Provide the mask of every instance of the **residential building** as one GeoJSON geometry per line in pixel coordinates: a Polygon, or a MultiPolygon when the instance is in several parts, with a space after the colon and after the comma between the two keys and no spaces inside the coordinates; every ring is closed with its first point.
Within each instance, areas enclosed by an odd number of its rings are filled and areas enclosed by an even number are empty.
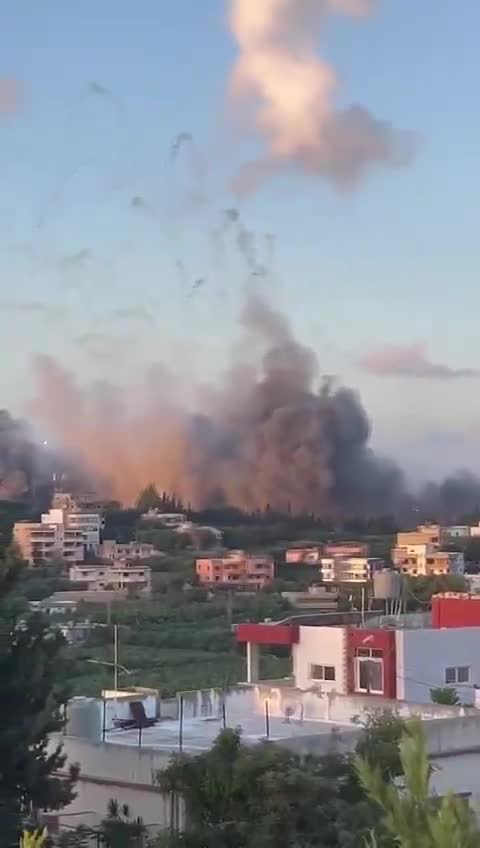
{"type": "Polygon", "coordinates": [[[231,551],[221,557],[196,559],[196,574],[201,584],[208,585],[228,585],[234,588],[246,590],[259,590],[268,585],[274,579],[274,565],[273,558],[266,554],[252,554],[241,551],[231,551]]]}
{"type": "Polygon", "coordinates": [[[369,545],[365,543],[352,541],[353,542],[347,541],[346,542],[332,543],[326,544],[323,549],[323,555],[326,557],[368,557],[369,553],[369,545]]]}
{"type": "Polygon", "coordinates": [[[375,572],[384,568],[384,561],[379,558],[347,556],[338,555],[329,557],[323,556],[320,561],[320,574],[323,582],[344,583],[365,583],[372,579],[375,572]]]}
{"type": "Polygon", "coordinates": [[[392,554],[394,565],[401,572],[415,577],[422,576],[449,574],[463,575],[464,571],[464,555],[460,552],[443,551],[437,550],[430,545],[414,546],[417,550],[415,552],[395,549],[392,554]]]}
{"type": "Polygon", "coordinates": [[[442,528],[438,525],[420,525],[415,532],[398,532],[396,544],[392,551],[392,561],[395,568],[411,576],[421,576],[447,574],[464,574],[464,555],[460,553],[442,550],[442,546],[447,544],[455,538],[466,539],[465,533],[469,528],[461,526],[442,528]]]}
{"type": "Polygon", "coordinates": [[[317,686],[323,691],[346,695],[359,694],[415,703],[431,703],[431,688],[450,686],[455,688],[463,704],[475,705],[477,689],[480,685],[480,599],[475,596],[449,594],[433,597],[431,622],[426,626],[420,626],[417,618],[403,617],[380,619],[376,627],[370,620],[366,626],[299,626],[294,623],[237,625],[237,641],[247,643],[247,657],[250,682],[258,679],[259,646],[269,644],[291,646],[294,685],[305,692],[317,686]]]}
{"type": "Polygon", "coordinates": [[[30,565],[35,565],[50,562],[56,558],[64,560],[68,563],[73,564],[84,561],[85,550],[84,537],[82,530],[69,528],[62,523],[55,521],[50,522],[50,514],[42,516],[42,521],[38,523],[23,521],[15,523],[13,531],[13,539],[20,551],[22,556],[30,565]]]}
{"type": "Polygon", "coordinates": [[[67,518],[68,526],[73,529],[77,529],[82,532],[86,549],[93,552],[98,552],[101,542],[101,535],[104,525],[104,519],[99,513],[74,511],[68,513],[67,518]]]}
{"type": "Polygon", "coordinates": [[[44,601],[50,606],[43,611],[48,612],[50,607],[53,615],[61,611],[63,607],[66,611],[68,608],[67,603],[71,601],[72,609],[82,602],[90,604],[103,604],[107,606],[114,602],[128,600],[128,592],[126,589],[120,590],[104,590],[100,591],[90,590],[82,588],[80,583],[72,583],[72,591],[60,591],[55,593],[44,601]]]}
{"type": "Polygon", "coordinates": [[[95,828],[104,818],[109,799],[117,798],[129,806],[132,816],[140,816],[153,841],[159,830],[178,832],[185,823],[184,806],[180,795],[174,799],[162,794],[153,776],[164,769],[181,747],[185,754],[196,755],[210,751],[223,726],[238,727],[247,745],[254,746],[269,738],[301,756],[331,754],[332,750],[347,753],[353,752],[363,731],[357,717],[365,717],[373,705],[398,710],[402,718],[421,717],[427,749],[432,766],[431,790],[437,797],[452,791],[470,798],[476,806],[480,796],[480,756],[478,742],[480,731],[480,714],[475,710],[432,704],[399,703],[366,695],[340,695],[321,690],[320,685],[305,693],[286,683],[272,682],[230,688],[227,692],[203,689],[159,702],[158,712],[151,708],[148,694],[127,691],[103,692],[103,699],[75,698],[68,703],[66,732],[51,737],[49,751],[62,744],[68,763],[79,763],[80,770],[74,798],[66,808],[49,815],[49,833],[54,834],[55,825],[71,832],[72,822],[95,828]],[[140,713],[134,702],[142,702],[147,720],[160,714],[161,720],[139,731],[138,726],[120,732],[113,730],[115,715],[136,717],[140,713]]]}
{"type": "Polygon", "coordinates": [[[118,543],[114,540],[105,540],[99,548],[99,557],[103,559],[107,559],[114,562],[126,560],[141,560],[150,558],[162,554],[151,544],[135,541],[127,543],[118,543]]]}
{"type": "Polygon", "coordinates": [[[400,548],[415,545],[432,545],[438,548],[442,542],[442,529],[438,524],[419,525],[415,531],[402,531],[397,534],[396,546],[400,548]]]}
{"type": "Polygon", "coordinates": [[[287,564],[318,564],[322,555],[322,546],[312,546],[310,547],[299,547],[287,549],[285,553],[285,560],[287,564]]]}
{"type": "Polygon", "coordinates": [[[466,574],[464,578],[468,581],[469,591],[473,594],[480,594],[480,574],[466,574]]]}
{"type": "Polygon", "coordinates": [[[467,540],[471,535],[471,527],[467,525],[458,525],[454,526],[448,526],[443,529],[442,534],[444,538],[444,541],[459,539],[460,540],[467,540]]]}
{"type": "Polygon", "coordinates": [[[72,593],[57,592],[39,601],[35,601],[29,602],[29,606],[32,611],[39,611],[51,616],[62,616],[73,615],[77,610],[80,599],[77,597],[70,597],[72,593]]]}
{"type": "Polygon", "coordinates": [[[40,523],[27,521],[17,522],[14,526],[13,537],[24,558],[32,565],[58,558],[72,564],[84,561],[86,550],[97,551],[100,544],[100,537],[103,521],[99,513],[83,513],[78,510],[71,495],[54,495],[54,503],[61,503],[42,515],[40,523]],[[72,508],[67,508],[66,503],[72,508]]]}
{"type": "Polygon", "coordinates": [[[186,522],[186,515],[183,513],[167,513],[163,512],[157,508],[151,508],[141,516],[142,521],[151,522],[156,522],[169,529],[174,529],[186,522]]]}
{"type": "Polygon", "coordinates": [[[392,560],[394,567],[400,570],[409,567],[412,574],[415,569],[420,570],[420,574],[426,570],[426,562],[427,556],[431,556],[438,550],[438,546],[430,543],[420,543],[418,544],[410,544],[401,546],[397,545],[392,550],[392,560]]]}
{"type": "Polygon", "coordinates": [[[85,563],[71,567],[69,573],[69,579],[72,584],[81,583],[90,591],[101,592],[105,590],[115,591],[120,590],[130,590],[149,595],[151,591],[151,569],[147,566],[125,560],[111,564],[89,564],[85,563]]]}
{"type": "Polygon", "coordinates": [[[324,586],[312,586],[305,592],[298,592],[292,591],[282,592],[282,597],[286,599],[294,608],[302,610],[309,610],[325,612],[330,611],[336,611],[338,603],[338,592],[324,586]]]}

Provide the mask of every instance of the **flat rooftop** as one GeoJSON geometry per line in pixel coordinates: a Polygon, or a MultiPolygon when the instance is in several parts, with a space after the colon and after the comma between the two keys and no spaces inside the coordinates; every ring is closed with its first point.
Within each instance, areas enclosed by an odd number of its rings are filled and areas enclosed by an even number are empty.
{"type": "MultiPolygon", "coordinates": [[[[300,737],[330,734],[335,729],[353,729],[354,725],[347,723],[320,721],[303,721],[293,720],[289,722],[282,718],[269,717],[269,740],[273,742],[300,737]]],[[[182,751],[189,753],[199,753],[209,750],[223,727],[223,719],[214,717],[202,718],[186,718],[183,723],[182,751]]],[[[180,724],[178,720],[159,720],[155,726],[143,729],[141,733],[141,748],[151,748],[173,753],[180,751],[180,724]]],[[[255,713],[244,717],[239,721],[230,721],[227,713],[226,726],[232,728],[239,728],[242,733],[242,740],[247,744],[256,744],[267,739],[266,717],[255,713]]],[[[139,747],[139,730],[114,730],[107,731],[105,741],[112,744],[139,747]]]]}

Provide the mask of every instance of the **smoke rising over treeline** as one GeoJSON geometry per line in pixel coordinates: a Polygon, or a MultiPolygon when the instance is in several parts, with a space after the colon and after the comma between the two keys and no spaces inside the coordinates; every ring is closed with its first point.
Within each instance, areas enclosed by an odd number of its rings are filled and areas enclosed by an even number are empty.
{"type": "MultiPolygon", "coordinates": [[[[233,361],[220,382],[202,393],[200,407],[192,412],[180,402],[174,376],[164,367],[154,367],[146,374],[143,388],[132,392],[104,383],[83,387],[56,359],[38,356],[34,366],[35,394],[32,408],[36,418],[78,467],[86,472],[101,495],[132,505],[141,490],[151,482],[197,509],[226,504],[250,511],[267,509],[334,517],[396,513],[412,505],[401,471],[394,463],[375,454],[369,446],[370,423],[357,393],[321,376],[320,365],[314,352],[296,341],[285,317],[258,296],[249,296],[246,301],[241,319],[248,350],[257,353],[255,362],[233,361]]],[[[1,433],[0,498],[23,498],[37,478],[52,473],[52,464],[40,466],[36,452],[24,429],[3,413],[1,433]]],[[[480,506],[480,481],[473,476],[461,475],[443,484],[427,486],[420,502],[421,510],[454,515],[480,506]]]]}

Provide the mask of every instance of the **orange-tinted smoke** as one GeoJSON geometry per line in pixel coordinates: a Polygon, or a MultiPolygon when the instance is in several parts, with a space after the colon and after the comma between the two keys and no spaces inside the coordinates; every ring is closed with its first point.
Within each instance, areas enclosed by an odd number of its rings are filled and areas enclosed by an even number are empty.
{"type": "Polygon", "coordinates": [[[274,508],[282,511],[328,513],[381,503],[397,494],[401,483],[397,470],[375,458],[368,447],[369,425],[366,415],[354,392],[321,382],[315,353],[294,340],[287,320],[259,297],[250,296],[241,315],[249,351],[259,354],[256,363],[234,362],[221,381],[203,392],[203,408],[199,413],[181,407],[175,382],[164,369],[150,370],[141,389],[121,390],[105,383],[81,388],[71,374],[49,357],[38,357],[35,364],[36,396],[34,411],[51,433],[89,473],[102,493],[130,505],[149,482],[197,508],[227,503],[248,510],[274,508]]]}
{"type": "Polygon", "coordinates": [[[16,113],[20,107],[22,95],[22,89],[20,83],[14,79],[0,79],[0,115],[10,115],[16,113]]]}
{"type": "Polygon", "coordinates": [[[266,151],[257,161],[246,165],[235,181],[236,191],[246,193],[277,169],[293,165],[306,172],[325,177],[341,188],[348,188],[356,184],[371,168],[378,165],[401,166],[410,163],[416,144],[411,134],[398,131],[386,123],[377,119],[363,106],[354,104],[342,111],[334,105],[340,84],[336,71],[329,63],[318,56],[315,47],[315,34],[324,27],[330,14],[338,12],[357,17],[368,15],[375,8],[373,0],[251,0],[230,0],[230,27],[240,50],[230,81],[230,94],[236,104],[244,103],[255,132],[263,139],[266,151]]]}

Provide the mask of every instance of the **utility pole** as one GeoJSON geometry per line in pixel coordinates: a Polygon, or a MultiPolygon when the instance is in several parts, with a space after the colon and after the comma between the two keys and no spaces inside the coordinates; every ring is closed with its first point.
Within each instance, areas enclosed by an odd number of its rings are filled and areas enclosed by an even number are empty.
{"type": "Polygon", "coordinates": [[[118,626],[116,623],[113,627],[114,654],[114,691],[116,694],[118,687],[118,626]]]}

